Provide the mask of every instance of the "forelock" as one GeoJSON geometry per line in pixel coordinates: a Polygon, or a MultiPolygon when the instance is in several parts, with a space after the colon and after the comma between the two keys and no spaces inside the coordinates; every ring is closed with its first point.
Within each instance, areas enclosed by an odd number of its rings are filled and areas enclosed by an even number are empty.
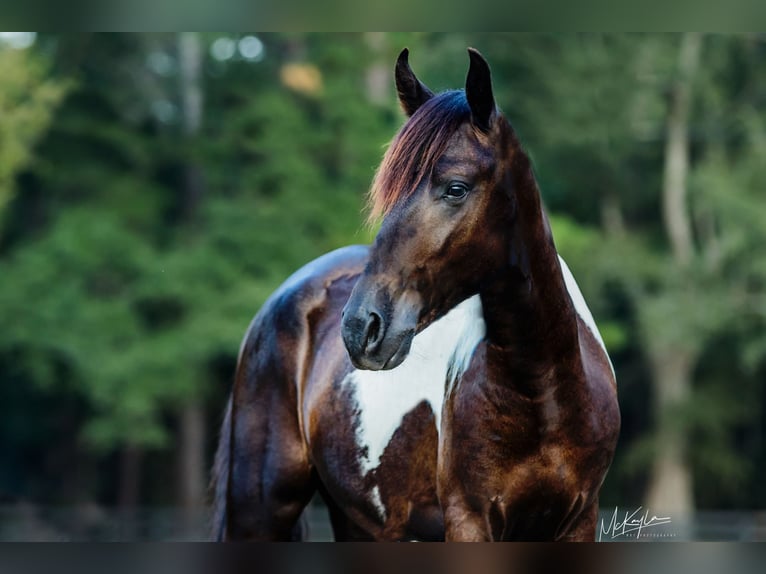
{"type": "Polygon", "coordinates": [[[455,90],[442,93],[426,101],[408,120],[393,139],[377,171],[369,193],[370,217],[371,222],[386,215],[394,205],[410,196],[425,177],[429,177],[450,140],[461,124],[470,118],[470,110],[463,90],[455,90]]]}

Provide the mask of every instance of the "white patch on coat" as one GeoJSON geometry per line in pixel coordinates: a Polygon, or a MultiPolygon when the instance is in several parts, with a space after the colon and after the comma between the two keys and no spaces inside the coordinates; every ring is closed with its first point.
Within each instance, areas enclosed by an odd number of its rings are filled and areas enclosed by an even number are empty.
{"type": "Polygon", "coordinates": [[[586,325],[592,333],[603,349],[608,361],[614,377],[615,375],[614,368],[609,357],[606,347],[591,312],[588,307],[574,277],[564,259],[559,256],[560,263],[564,280],[576,311],[586,325]]]}
{"type": "MultiPolygon", "coordinates": [[[[360,461],[361,469],[364,475],[379,466],[381,457],[395,432],[401,424],[404,416],[424,400],[428,402],[434,414],[438,433],[440,429],[442,408],[446,388],[467,369],[476,346],[485,336],[485,326],[480,298],[476,295],[465,300],[414,337],[409,355],[400,365],[393,369],[385,371],[354,370],[345,377],[343,385],[352,385],[358,408],[357,442],[360,447],[368,449],[360,461]]],[[[372,493],[373,501],[384,516],[385,510],[380,500],[380,494],[372,493]]]]}
{"type": "MultiPolygon", "coordinates": [[[[476,346],[485,337],[486,329],[480,297],[475,295],[456,306],[443,317],[426,328],[414,338],[409,355],[399,367],[386,371],[374,371],[354,370],[345,377],[343,385],[353,385],[358,411],[357,443],[362,449],[367,448],[366,455],[361,457],[360,464],[363,475],[378,467],[382,456],[394,433],[401,425],[404,416],[424,400],[428,402],[434,414],[437,432],[440,432],[443,398],[452,391],[455,382],[468,369],[476,346]]],[[[575,309],[606,353],[613,373],[613,368],[597,325],[571,272],[565,261],[559,257],[564,280],[575,309]]],[[[372,488],[370,498],[384,521],[386,510],[377,485],[372,488]]]]}
{"type": "Polygon", "coordinates": [[[375,485],[371,492],[371,497],[373,504],[378,511],[379,515],[384,522],[385,522],[387,513],[384,505],[381,498],[380,491],[378,485],[375,485]]]}

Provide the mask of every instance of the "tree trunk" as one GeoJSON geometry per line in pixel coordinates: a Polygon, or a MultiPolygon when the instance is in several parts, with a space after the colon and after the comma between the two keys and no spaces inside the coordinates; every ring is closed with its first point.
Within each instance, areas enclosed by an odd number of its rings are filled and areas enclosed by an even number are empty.
{"type": "MultiPolygon", "coordinates": [[[[691,393],[691,378],[696,359],[694,353],[677,345],[660,343],[659,348],[654,349],[651,362],[655,412],[657,417],[657,453],[651,472],[646,503],[651,512],[673,516],[681,535],[685,534],[694,509],[692,476],[688,460],[688,430],[673,416],[678,407],[688,401],[691,393]]],[[[678,74],[671,93],[668,113],[662,195],[663,219],[674,259],[681,273],[688,268],[694,253],[689,212],[687,204],[687,177],[689,169],[689,136],[688,131],[693,77],[698,66],[702,37],[696,33],[685,33],[681,40],[678,63],[678,74]]]]}
{"type": "Polygon", "coordinates": [[[137,534],[136,513],[137,507],[140,497],[140,483],[143,452],[141,448],[133,445],[124,445],[120,453],[120,466],[118,500],[118,505],[122,524],[121,533],[121,538],[126,541],[134,540],[137,534]]]}
{"type": "Polygon", "coordinates": [[[178,473],[179,497],[183,515],[183,527],[188,535],[198,534],[204,501],[206,484],[206,469],[204,453],[205,437],[206,432],[204,411],[201,405],[195,401],[185,406],[180,414],[178,473]]]}
{"type": "Polygon", "coordinates": [[[391,80],[393,73],[385,55],[386,40],[384,32],[365,32],[365,40],[370,49],[373,54],[373,60],[367,69],[365,78],[367,97],[370,102],[380,105],[384,105],[388,103],[391,95],[389,91],[391,84],[391,80]]]}
{"type": "Polygon", "coordinates": [[[600,204],[601,220],[602,226],[608,235],[621,238],[625,236],[625,226],[618,196],[613,191],[604,195],[600,204]]]}
{"type": "MultiPolygon", "coordinates": [[[[202,123],[203,107],[202,68],[202,49],[200,39],[197,33],[181,33],[178,39],[178,47],[180,70],[180,92],[183,134],[187,140],[193,140],[197,137],[202,123]]],[[[190,161],[184,166],[184,183],[181,196],[181,212],[187,221],[191,221],[195,218],[199,203],[203,194],[204,185],[202,175],[198,167],[190,161]]]]}
{"type": "Polygon", "coordinates": [[[694,507],[692,475],[686,459],[688,438],[684,428],[675,417],[677,407],[688,401],[691,391],[690,383],[693,365],[695,361],[691,353],[679,351],[674,353],[666,352],[659,353],[651,362],[652,376],[654,383],[654,407],[658,423],[658,451],[654,461],[646,502],[651,512],[676,515],[674,522],[680,522],[691,516],[694,507]]]}
{"type": "MultiPolygon", "coordinates": [[[[205,438],[205,419],[203,407],[198,397],[192,396],[190,401],[184,406],[180,414],[178,464],[178,487],[179,503],[182,509],[185,532],[190,536],[199,525],[205,495],[206,471],[204,456],[205,438]]],[[[203,52],[199,35],[195,33],[181,33],[178,38],[178,49],[180,68],[180,93],[183,133],[188,143],[198,137],[203,117],[203,98],[202,75],[203,52]]],[[[190,160],[184,167],[184,184],[180,194],[181,210],[187,225],[192,224],[195,220],[204,190],[204,185],[201,170],[190,160]]]]}
{"type": "Polygon", "coordinates": [[[679,264],[686,265],[690,262],[693,252],[691,225],[687,204],[687,178],[689,162],[689,151],[688,123],[691,106],[691,92],[693,77],[698,66],[701,44],[701,36],[697,33],[685,33],[682,38],[679,54],[678,75],[672,89],[667,124],[667,136],[665,150],[665,161],[663,179],[663,214],[665,226],[671,245],[674,257],[679,264]]]}

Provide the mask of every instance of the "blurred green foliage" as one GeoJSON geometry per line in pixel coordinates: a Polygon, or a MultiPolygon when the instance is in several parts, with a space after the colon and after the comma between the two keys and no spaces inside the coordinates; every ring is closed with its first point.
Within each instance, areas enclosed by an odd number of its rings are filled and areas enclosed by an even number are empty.
{"type": "Polygon", "coordinates": [[[16,50],[1,50],[0,55],[0,75],[3,85],[0,91],[0,116],[3,120],[0,124],[0,215],[12,197],[15,187],[14,179],[17,172],[25,167],[29,160],[35,143],[51,121],[51,113],[66,91],[67,82],[51,80],[47,77],[44,60],[16,50]]]}
{"type": "Polygon", "coordinates": [[[146,451],[143,501],[167,502],[174,495],[166,477],[171,472],[179,409],[190,400],[203,402],[211,431],[204,447],[209,455],[241,338],[254,313],[273,290],[300,265],[340,245],[370,242],[374,232],[365,225],[364,196],[385,148],[403,119],[397,107],[391,74],[398,50],[409,45],[413,68],[432,89],[460,87],[467,67],[466,45],[478,47],[492,64],[498,101],[532,154],[558,245],[590,303],[615,364],[623,412],[623,437],[601,501],[606,505],[640,500],[651,459],[663,438],[655,433],[650,381],[652,358],[670,348],[694,349],[693,396],[673,417],[693,438],[690,456],[698,505],[710,508],[747,508],[766,504],[758,479],[766,469],[763,446],[766,256],[766,167],[766,41],[760,36],[706,37],[702,71],[695,85],[691,133],[690,209],[698,248],[690,270],[675,266],[662,226],[660,199],[667,92],[672,81],[678,41],[675,35],[262,34],[262,51],[249,58],[237,51],[239,36],[201,34],[203,114],[199,133],[183,133],[178,39],[173,34],[41,35],[30,50],[0,49],[0,318],[0,493],[57,502],[85,500],[113,503],[119,474],[114,453],[131,446],[146,451]],[[185,188],[190,165],[199,176],[202,193],[192,206],[185,188]]]}

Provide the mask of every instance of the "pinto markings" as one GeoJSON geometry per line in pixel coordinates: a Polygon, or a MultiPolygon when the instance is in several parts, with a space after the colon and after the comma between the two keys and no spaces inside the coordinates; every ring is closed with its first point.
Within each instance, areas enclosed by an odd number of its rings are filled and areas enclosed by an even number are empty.
{"type": "MultiPolygon", "coordinates": [[[[428,402],[435,417],[437,434],[440,430],[442,407],[445,395],[452,392],[454,385],[468,368],[476,346],[485,337],[486,329],[480,297],[474,295],[456,306],[443,317],[430,325],[414,338],[409,356],[396,368],[385,371],[354,370],[346,376],[343,385],[353,385],[359,420],[356,442],[365,454],[359,458],[363,476],[377,468],[384,451],[405,416],[423,400],[428,402]]],[[[604,342],[576,281],[564,259],[559,256],[563,277],[576,311],[606,353],[604,342]]],[[[369,496],[384,520],[386,513],[377,484],[369,496]]]]}
{"type": "Polygon", "coordinates": [[[576,281],[568,266],[560,255],[559,260],[566,287],[577,313],[586,325],[602,348],[607,358],[614,378],[615,375],[614,368],[610,359],[605,345],[592,314],[588,307],[576,281]]]}
{"type": "MultiPolygon", "coordinates": [[[[479,295],[467,299],[450,310],[445,316],[431,324],[413,339],[411,350],[404,362],[394,369],[383,371],[354,370],[346,376],[343,385],[352,385],[356,402],[359,423],[357,429],[357,443],[365,454],[359,460],[362,474],[366,475],[379,466],[381,457],[394,434],[401,424],[404,416],[424,400],[428,402],[435,417],[436,431],[440,431],[442,405],[446,388],[468,368],[475,348],[485,335],[485,327],[479,295]]],[[[385,511],[378,493],[373,492],[371,498],[384,517],[385,511]]]]}

